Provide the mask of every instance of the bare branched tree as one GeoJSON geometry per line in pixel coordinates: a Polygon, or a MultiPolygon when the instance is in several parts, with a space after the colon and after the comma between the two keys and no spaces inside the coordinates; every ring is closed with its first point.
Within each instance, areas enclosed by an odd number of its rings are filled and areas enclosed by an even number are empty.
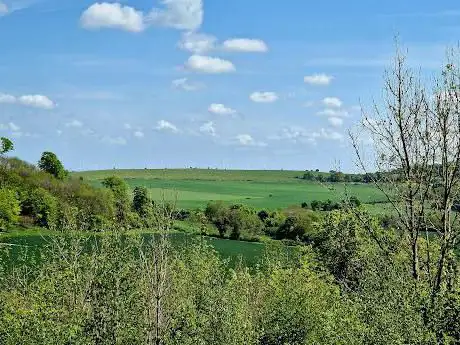
{"type": "Polygon", "coordinates": [[[459,198],[460,166],[460,76],[458,68],[453,64],[455,54],[449,54],[449,61],[440,77],[436,82],[433,92],[429,92],[421,82],[421,78],[407,66],[406,56],[398,50],[392,68],[385,74],[384,95],[383,105],[375,103],[370,113],[363,111],[362,130],[359,134],[350,133],[358,164],[365,172],[378,171],[373,176],[373,182],[386,197],[396,215],[397,225],[407,240],[411,261],[411,273],[416,282],[421,279],[421,273],[430,282],[433,298],[439,291],[443,282],[447,258],[455,247],[460,231],[460,226],[456,223],[457,215],[454,207],[459,198]],[[438,262],[432,263],[429,250],[424,253],[425,257],[421,258],[420,250],[420,240],[424,234],[428,244],[432,232],[437,233],[440,240],[440,250],[432,258],[438,262]],[[373,143],[371,164],[367,158],[364,146],[373,143]]]}
{"type": "Polygon", "coordinates": [[[145,306],[146,343],[150,345],[159,345],[164,343],[165,333],[169,325],[168,313],[166,311],[166,301],[170,288],[170,266],[171,262],[170,253],[170,243],[167,236],[171,229],[173,224],[174,215],[176,211],[176,202],[166,202],[166,195],[162,195],[161,200],[155,203],[153,210],[154,226],[158,233],[154,238],[147,243],[141,243],[140,250],[141,268],[143,273],[144,279],[143,289],[146,297],[145,306]]]}

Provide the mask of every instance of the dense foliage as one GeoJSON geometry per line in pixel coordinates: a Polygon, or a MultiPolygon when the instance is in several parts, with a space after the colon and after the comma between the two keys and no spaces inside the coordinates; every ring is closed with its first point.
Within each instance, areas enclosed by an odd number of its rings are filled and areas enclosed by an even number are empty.
{"type": "MultiPolygon", "coordinates": [[[[110,229],[115,222],[115,209],[117,205],[114,193],[110,191],[93,187],[79,179],[72,179],[67,177],[61,164],[57,164],[58,170],[45,171],[45,164],[40,164],[40,169],[19,159],[2,157],[0,163],[0,223],[3,230],[12,225],[21,225],[25,226],[34,225],[63,231],[72,230],[86,230],[97,231],[110,229]]],[[[54,154],[44,154],[39,162],[43,163],[51,157],[59,161],[54,154]]]]}

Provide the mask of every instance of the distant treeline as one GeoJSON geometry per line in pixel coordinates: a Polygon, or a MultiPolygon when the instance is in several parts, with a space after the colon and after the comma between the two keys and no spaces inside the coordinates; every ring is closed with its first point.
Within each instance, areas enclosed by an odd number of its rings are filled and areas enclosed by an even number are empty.
{"type": "Polygon", "coordinates": [[[322,173],[318,170],[314,171],[307,171],[302,175],[297,178],[309,181],[325,182],[329,182],[333,183],[340,182],[366,183],[370,183],[374,181],[382,179],[383,174],[379,172],[374,173],[358,174],[349,174],[338,171],[331,170],[329,173],[322,173]]]}

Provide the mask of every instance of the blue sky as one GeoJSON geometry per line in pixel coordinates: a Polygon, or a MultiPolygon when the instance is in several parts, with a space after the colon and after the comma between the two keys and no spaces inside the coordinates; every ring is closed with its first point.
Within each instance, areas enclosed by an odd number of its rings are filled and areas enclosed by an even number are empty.
{"type": "Polygon", "coordinates": [[[408,50],[410,65],[422,69],[425,76],[433,76],[443,63],[446,48],[457,44],[460,34],[460,4],[456,1],[372,1],[363,0],[318,2],[299,0],[276,1],[256,0],[170,0],[103,2],[79,0],[0,0],[0,135],[11,137],[16,145],[15,155],[35,163],[45,149],[55,152],[69,169],[207,167],[250,169],[329,169],[338,167],[347,171],[354,170],[353,155],[346,132],[360,120],[360,103],[365,107],[380,97],[383,71],[391,63],[395,34],[408,50]]]}

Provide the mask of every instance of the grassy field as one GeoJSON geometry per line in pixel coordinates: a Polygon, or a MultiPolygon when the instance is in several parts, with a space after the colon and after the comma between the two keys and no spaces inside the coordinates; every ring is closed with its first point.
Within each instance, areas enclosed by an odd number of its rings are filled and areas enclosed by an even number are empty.
{"type": "Polygon", "coordinates": [[[315,200],[328,200],[339,201],[345,198],[346,194],[356,196],[364,203],[384,200],[384,196],[371,185],[359,184],[323,184],[301,180],[296,178],[304,173],[300,171],[256,171],[185,169],[165,169],[161,170],[111,170],[74,173],[74,176],[81,177],[98,186],[105,177],[115,175],[124,178],[131,188],[138,186],[144,186],[148,188],[153,199],[177,200],[177,207],[190,209],[195,208],[202,208],[210,201],[220,200],[231,203],[243,203],[258,208],[274,209],[283,208],[315,200]]]}
{"type": "MultiPolygon", "coordinates": [[[[26,250],[28,254],[33,256],[48,243],[53,236],[60,236],[59,233],[41,229],[35,229],[31,230],[19,230],[6,233],[0,234],[0,252],[3,247],[11,247],[11,253],[7,260],[11,260],[15,261],[19,254],[26,250]]],[[[219,254],[223,258],[235,263],[241,260],[246,265],[252,266],[261,260],[265,252],[266,244],[262,243],[247,242],[208,237],[203,237],[219,254]]],[[[192,239],[200,235],[196,235],[181,233],[172,233],[168,235],[172,244],[176,247],[186,246],[191,243],[192,239]]],[[[294,250],[293,247],[287,247],[283,246],[279,248],[285,251],[288,256],[294,250]]],[[[156,235],[148,232],[135,232],[146,238],[156,235]]],[[[96,234],[83,234],[82,232],[81,236],[98,236],[111,235],[110,233],[96,234]]],[[[134,231],[131,235],[135,235],[134,231]]]]}

